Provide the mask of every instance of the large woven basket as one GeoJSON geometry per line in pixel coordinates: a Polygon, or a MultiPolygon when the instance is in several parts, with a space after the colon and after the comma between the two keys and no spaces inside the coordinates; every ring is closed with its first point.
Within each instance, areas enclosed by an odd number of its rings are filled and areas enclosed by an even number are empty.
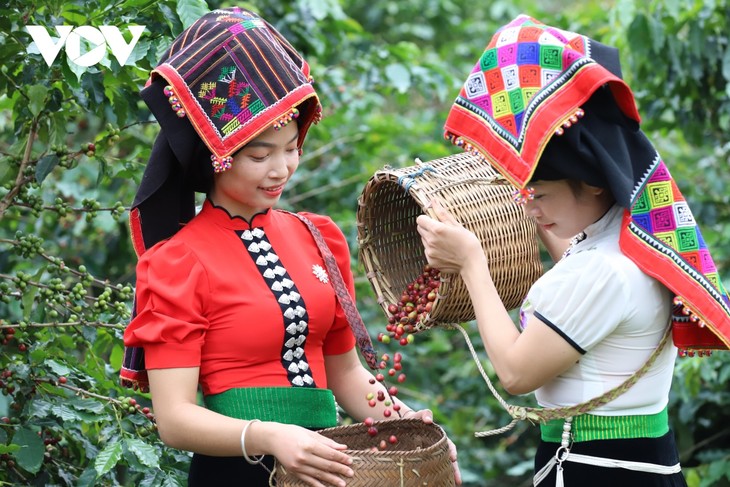
{"type": "MultiPolygon", "coordinates": [[[[335,427],[318,431],[322,434],[348,446],[345,452],[353,458],[354,477],[346,479],[348,487],[450,487],[455,485],[454,474],[449,456],[447,438],[442,428],[434,424],[427,424],[419,419],[397,419],[374,422],[379,434],[373,437],[368,434],[368,426],[362,423],[335,427]],[[388,446],[383,450],[376,449],[381,440],[385,440],[388,446]],[[393,444],[387,443],[391,435],[397,436],[397,443],[393,444]]],[[[281,464],[276,464],[274,474],[276,487],[307,487],[307,484],[286,471],[281,464]]]]}
{"type": "MultiPolygon", "coordinates": [[[[489,263],[489,269],[502,302],[508,310],[519,306],[530,287],[542,273],[536,225],[514,201],[512,186],[484,161],[468,153],[462,153],[399,169],[387,167],[376,172],[366,185],[360,197],[357,215],[360,257],[379,303],[387,315],[389,305],[397,302],[405,289],[420,274],[427,263],[416,224],[416,217],[425,213],[435,217],[432,209],[424,209],[431,199],[436,199],[462,224],[479,238],[489,263]]],[[[438,296],[430,311],[415,327],[415,332],[441,324],[445,325],[473,320],[475,316],[466,287],[459,275],[442,275],[438,296]]]]}

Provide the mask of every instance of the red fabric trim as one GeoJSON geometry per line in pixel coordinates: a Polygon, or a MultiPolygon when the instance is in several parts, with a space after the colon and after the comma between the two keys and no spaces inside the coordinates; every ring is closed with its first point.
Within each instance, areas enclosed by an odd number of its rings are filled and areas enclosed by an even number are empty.
{"type": "MultiPolygon", "coordinates": [[[[619,242],[622,252],[626,255],[645,273],[661,282],[674,293],[682,298],[686,306],[690,308],[722,342],[730,350],[730,319],[723,309],[707,292],[701,285],[691,278],[667,256],[654,250],[651,246],[634,235],[629,229],[629,224],[631,217],[629,210],[625,210],[622,225],[622,229],[619,242]]],[[[686,332],[683,336],[687,342],[692,341],[686,332]]],[[[702,333],[694,333],[698,340],[702,339],[702,333]]]]}
{"type": "MultiPolygon", "coordinates": [[[[299,105],[309,98],[316,97],[316,92],[311,84],[300,85],[274,104],[266,108],[243,126],[230,135],[224,138],[211,123],[209,117],[201,108],[188,86],[176,70],[170,64],[161,64],[154,69],[153,73],[162,77],[172,86],[174,92],[184,109],[187,117],[197,132],[213,154],[219,157],[230,156],[264,131],[272,126],[275,121],[285,116],[294,107],[299,105]]],[[[300,132],[299,145],[300,147],[307,131],[305,126],[300,132]]]]}
{"type": "Polygon", "coordinates": [[[149,391],[148,375],[146,370],[140,371],[135,371],[122,367],[120,371],[120,382],[122,386],[145,392],[149,391]]]}
{"type": "Polygon", "coordinates": [[[145,252],[146,248],[145,248],[142,230],[141,216],[138,208],[133,208],[130,212],[129,219],[130,233],[133,247],[138,258],[140,256],[145,252]]]}
{"type": "Polygon", "coordinates": [[[527,184],[545,147],[555,132],[600,86],[609,83],[619,106],[625,114],[636,121],[640,120],[631,89],[621,80],[596,63],[583,66],[567,81],[536,106],[527,126],[523,129],[524,139],[522,148],[518,150],[504,139],[483,119],[475,113],[459,105],[455,104],[450,111],[445,124],[445,133],[460,136],[467,142],[478,148],[481,154],[514,185],[521,188],[527,184]]]}
{"type": "Polygon", "coordinates": [[[704,350],[711,350],[726,349],[727,345],[722,341],[720,337],[707,327],[700,327],[693,323],[681,322],[673,322],[672,335],[675,346],[681,350],[695,350],[699,349],[704,350]]]}

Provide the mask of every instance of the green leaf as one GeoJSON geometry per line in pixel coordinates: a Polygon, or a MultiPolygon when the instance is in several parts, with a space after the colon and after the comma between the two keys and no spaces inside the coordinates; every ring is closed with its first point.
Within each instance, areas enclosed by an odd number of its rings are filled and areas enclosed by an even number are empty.
{"type": "Polygon", "coordinates": [[[64,421],[79,421],[80,417],[77,412],[64,403],[62,403],[51,408],[51,411],[55,416],[64,421]]]}
{"type": "Polygon", "coordinates": [[[51,360],[46,361],[46,365],[56,374],[60,376],[65,376],[70,374],[71,370],[67,365],[61,364],[56,361],[51,359],[51,360]]]}
{"type": "Polygon", "coordinates": [[[411,77],[409,72],[406,67],[399,63],[388,65],[385,69],[386,75],[391,84],[396,88],[398,92],[403,93],[407,92],[411,85],[411,77]]]}
{"type": "MultiPolygon", "coordinates": [[[[163,15],[163,19],[167,22],[169,28],[172,35],[175,36],[182,32],[183,28],[178,17],[174,15],[172,9],[166,5],[160,2],[158,2],[157,6],[163,15]]],[[[156,54],[150,61],[152,63],[156,63],[163,53],[169,46],[171,39],[167,42],[158,41],[159,43],[157,48],[158,50],[156,54]]]]}
{"type": "Polygon", "coordinates": [[[125,442],[127,447],[139,460],[145,466],[152,468],[159,468],[160,457],[156,448],[141,440],[136,438],[125,440],[125,442]]]}
{"type": "Polygon", "coordinates": [[[118,343],[113,346],[111,353],[109,357],[109,363],[115,370],[119,370],[123,360],[124,351],[124,347],[118,343]]]}
{"type": "Polygon", "coordinates": [[[100,186],[107,174],[109,170],[108,165],[105,158],[97,156],[97,160],[99,164],[99,172],[98,170],[96,185],[100,186]]]}
{"type": "Polygon", "coordinates": [[[20,447],[15,456],[19,466],[25,470],[32,473],[37,473],[43,462],[45,449],[43,443],[36,430],[29,427],[21,427],[15,434],[12,441],[20,447]]]}
{"type": "Polygon", "coordinates": [[[104,90],[104,78],[102,74],[98,72],[88,72],[81,80],[81,86],[89,94],[89,99],[97,105],[101,105],[105,102],[106,98],[104,90]]]}
{"type": "Polygon", "coordinates": [[[33,310],[33,306],[35,298],[39,289],[37,286],[28,286],[22,298],[23,310],[23,316],[25,320],[29,320],[33,310]]]}
{"type": "Polygon", "coordinates": [[[97,476],[96,472],[94,468],[89,467],[79,476],[75,485],[77,487],[92,487],[96,485],[96,480],[97,476]]]}
{"type": "MultiPolygon", "coordinates": [[[[77,64],[70,59],[70,57],[66,56],[66,65],[71,72],[76,75],[76,82],[80,82],[82,78],[82,75],[86,72],[88,68],[77,64]]],[[[69,81],[72,86],[74,85],[73,81],[69,81]]],[[[68,76],[66,79],[68,80],[68,76]]]]}
{"type": "Polygon", "coordinates": [[[59,157],[55,154],[47,155],[40,159],[36,166],[36,175],[35,175],[37,183],[42,183],[45,179],[52,171],[59,162],[59,157]]]}
{"type": "Polygon", "coordinates": [[[177,4],[176,10],[184,28],[188,27],[197,20],[209,11],[209,8],[205,0],[179,0],[177,4]]]}
{"type": "Polygon", "coordinates": [[[79,411],[86,411],[94,413],[101,413],[104,411],[105,407],[104,403],[98,401],[93,399],[84,399],[76,397],[68,403],[74,408],[79,411]]]}
{"type": "Polygon", "coordinates": [[[45,105],[45,101],[48,91],[48,87],[41,85],[33,85],[28,88],[28,96],[29,100],[28,107],[33,116],[37,117],[43,109],[45,105]]]}
{"type": "Polygon", "coordinates": [[[726,86],[730,88],[730,45],[725,50],[724,55],[722,61],[722,73],[726,81],[728,82],[726,86]]]}
{"type": "Polygon", "coordinates": [[[0,454],[5,454],[12,453],[19,450],[21,448],[19,445],[15,444],[6,445],[4,444],[0,444],[0,454]]]}
{"type": "Polygon", "coordinates": [[[123,452],[121,443],[118,441],[113,441],[106,446],[97,456],[94,465],[96,471],[98,476],[102,476],[114,468],[121,458],[123,452]]]}

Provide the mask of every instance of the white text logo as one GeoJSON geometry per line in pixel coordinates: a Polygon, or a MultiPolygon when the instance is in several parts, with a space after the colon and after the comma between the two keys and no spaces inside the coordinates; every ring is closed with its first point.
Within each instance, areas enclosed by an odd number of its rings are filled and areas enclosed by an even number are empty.
{"type": "Polygon", "coordinates": [[[101,26],[97,28],[89,26],[81,26],[75,27],[66,25],[54,26],[58,34],[58,39],[54,41],[45,27],[28,25],[26,27],[41,54],[48,65],[50,67],[64,46],[70,61],[80,66],[88,67],[98,63],[104,58],[107,45],[122,67],[126,62],[145,29],[145,26],[133,25],[128,26],[129,31],[132,35],[132,40],[127,44],[118,27],[114,26],[101,26]],[[92,47],[86,52],[81,54],[82,38],[92,47]]]}

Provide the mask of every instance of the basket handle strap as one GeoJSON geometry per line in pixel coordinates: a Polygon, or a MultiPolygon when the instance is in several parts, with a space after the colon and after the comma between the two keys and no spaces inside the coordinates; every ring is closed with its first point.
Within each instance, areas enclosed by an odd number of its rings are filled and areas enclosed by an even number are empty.
{"type": "Polygon", "coordinates": [[[475,351],[468,334],[460,324],[451,324],[463,334],[473,358],[483,378],[494,396],[513,419],[511,423],[501,428],[475,433],[475,437],[481,437],[499,434],[511,430],[520,420],[528,420],[532,422],[547,422],[554,419],[563,419],[586,413],[615,399],[632,387],[651,367],[657,359],[666,345],[671,334],[671,321],[662,338],[644,364],[631,376],[619,385],[592,399],[574,406],[555,408],[534,408],[510,405],[499,395],[482,366],[475,351]]]}
{"type": "Polygon", "coordinates": [[[370,368],[374,370],[378,369],[377,356],[365,325],[359,312],[347,288],[335,258],[318,228],[307,218],[300,214],[292,212],[287,212],[297,218],[305,224],[314,238],[324,262],[338,301],[344,312],[358,344],[360,350],[370,368]]]}

